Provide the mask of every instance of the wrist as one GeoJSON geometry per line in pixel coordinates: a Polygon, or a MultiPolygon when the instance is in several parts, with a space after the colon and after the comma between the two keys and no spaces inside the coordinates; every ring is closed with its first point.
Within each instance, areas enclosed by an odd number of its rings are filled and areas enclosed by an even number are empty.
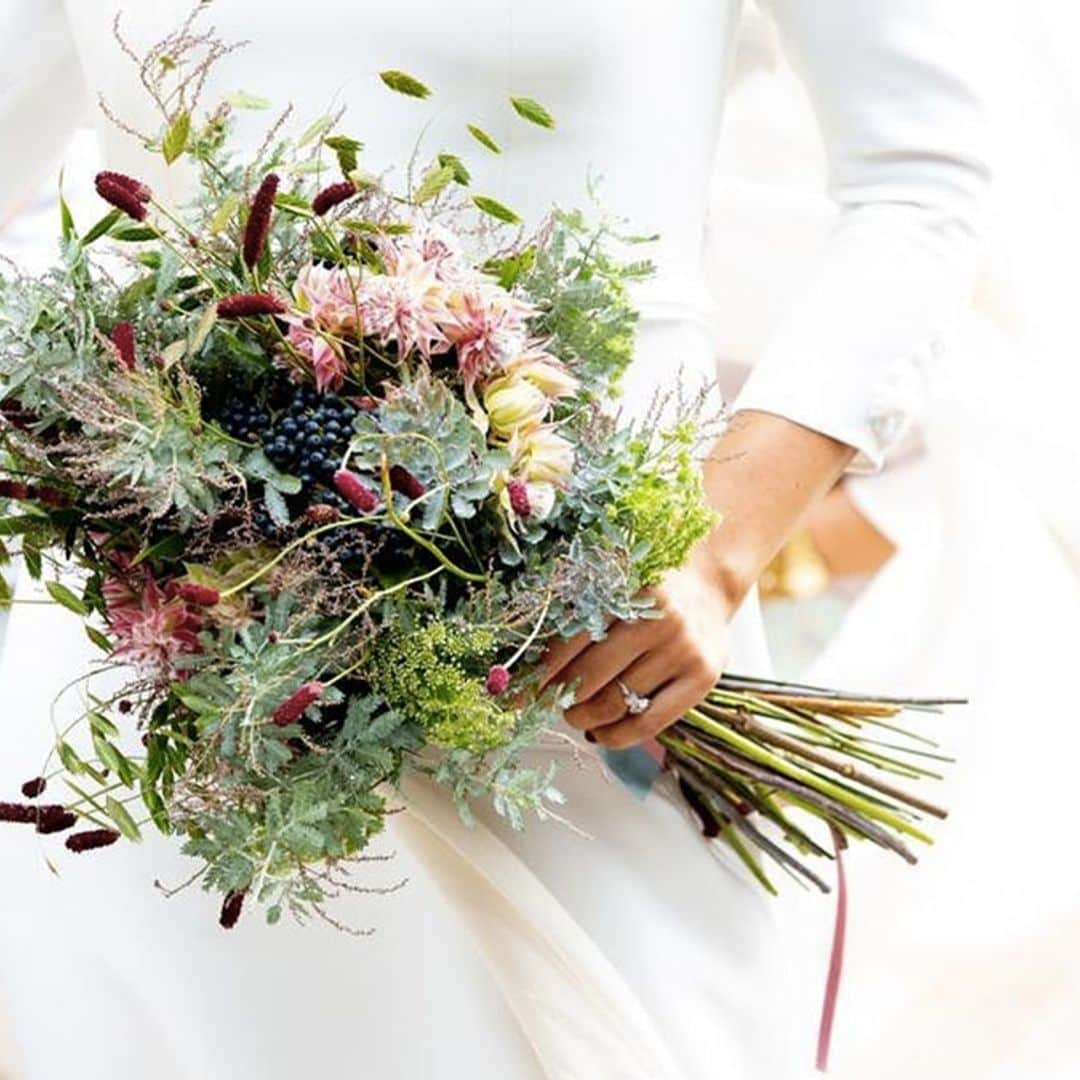
{"type": "Polygon", "coordinates": [[[796,423],[767,413],[737,413],[727,431],[717,441],[704,467],[705,488],[710,502],[722,516],[721,522],[697,547],[692,557],[699,572],[723,594],[732,611],[739,606],[791,533],[799,526],[807,510],[828,492],[852,458],[853,449],[796,423]]]}

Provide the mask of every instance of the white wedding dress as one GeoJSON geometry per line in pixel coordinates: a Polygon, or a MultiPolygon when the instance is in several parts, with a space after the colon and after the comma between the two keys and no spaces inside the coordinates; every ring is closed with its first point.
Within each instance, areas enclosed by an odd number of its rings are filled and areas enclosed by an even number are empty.
{"type": "MultiPolygon", "coordinates": [[[[322,926],[266,928],[252,910],[228,936],[216,928],[214,903],[194,888],[166,901],[150,882],[178,883],[189,868],[162,839],[80,860],[13,828],[0,834],[6,889],[0,932],[0,1010],[12,1032],[16,1080],[330,1077],[603,1080],[778,1080],[809,1065],[816,977],[788,947],[770,902],[725,854],[706,847],[662,778],[646,796],[568,759],[565,814],[584,835],[544,822],[515,835],[488,812],[469,830],[434,792],[414,783],[411,812],[396,817],[381,850],[398,849],[398,860],[359,871],[362,883],[413,879],[395,895],[348,897],[334,911],[345,922],[378,930],[360,941],[322,926]]],[[[422,129],[425,148],[467,154],[477,187],[535,219],[551,201],[581,205],[588,171],[604,176],[603,200],[640,232],[659,231],[657,279],[641,292],[642,333],[629,384],[630,407],[640,407],[656,387],[715,375],[716,319],[701,267],[710,170],[741,12],[735,0],[552,0],[536,7],[503,0],[404,0],[380,7],[330,0],[304,8],[221,0],[209,12],[223,37],[252,42],[223,65],[214,84],[294,102],[302,118],[348,103],[344,129],[365,141],[368,168],[406,161],[422,129]],[[436,93],[429,104],[388,94],[375,73],[401,67],[428,83],[436,93]],[[510,93],[537,97],[560,122],[554,134],[522,123],[506,105],[510,93]],[[464,124],[478,122],[505,147],[497,158],[468,142],[464,124]]],[[[878,464],[914,418],[926,367],[972,286],[979,201],[987,180],[978,69],[966,32],[977,6],[928,0],[775,0],[770,5],[814,99],[830,154],[830,192],[841,214],[824,253],[772,335],[739,404],[785,415],[857,446],[863,466],[878,464]]],[[[0,97],[0,212],[6,214],[78,120],[87,85],[129,119],[143,110],[132,73],[108,36],[115,2],[37,0],[7,5],[0,49],[9,80],[0,97]]],[[[0,793],[36,773],[47,742],[50,698],[87,660],[77,624],[49,609],[26,605],[11,616],[0,674],[0,793]]],[[[105,160],[179,197],[184,171],[153,167],[128,139],[105,128],[105,160]]],[[[730,667],[750,672],[768,666],[756,609],[747,603],[733,625],[730,667]]],[[[129,14],[129,36],[145,45],[177,21],[188,5],[171,1],[129,14]]],[[[70,694],[57,708],[58,723],[78,707],[70,694]]],[[[67,189],[90,179],[68,175],[67,189]]]]}

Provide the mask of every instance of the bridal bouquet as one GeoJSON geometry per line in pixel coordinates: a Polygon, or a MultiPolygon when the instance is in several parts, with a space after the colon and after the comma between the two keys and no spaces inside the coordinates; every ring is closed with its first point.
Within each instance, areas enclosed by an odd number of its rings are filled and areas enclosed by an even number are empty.
{"type": "MultiPolygon", "coordinates": [[[[515,210],[474,189],[465,158],[447,149],[397,185],[362,168],[362,143],[327,116],[292,140],[275,124],[253,157],[234,156],[229,138],[235,111],[261,104],[245,95],[197,109],[206,64],[188,63],[187,50],[208,47],[187,25],[141,64],[142,78],[162,114],[161,130],[142,136],[149,151],[195,175],[191,201],[171,208],[141,178],[103,171],[93,181],[107,212],[81,233],[62,199],[61,264],[40,279],[8,274],[0,284],[0,535],[55,600],[81,618],[104,659],[84,675],[86,711],[55,739],[43,773],[24,784],[22,801],[0,803],[0,818],[65,835],[70,852],[88,852],[152,828],[179,838],[232,926],[249,894],[269,915],[319,913],[384,826],[404,770],[427,772],[463,812],[485,797],[516,826],[559,802],[553,766],[527,765],[521,754],[556,731],[567,687],[539,688],[533,666],[548,641],[651,614],[641,592],[681,562],[717,519],[705,503],[694,454],[707,429],[689,401],[679,423],[621,424],[607,406],[632,355],[635,315],[626,287],[650,268],[616,256],[614,229],[556,209],[534,234],[523,231],[515,210]],[[102,671],[122,671],[122,687],[95,694],[102,671]]],[[[825,887],[805,861],[832,854],[806,831],[793,807],[910,857],[903,836],[925,839],[917,815],[937,810],[886,781],[928,775],[913,741],[908,754],[872,737],[905,705],[726,677],[700,707],[662,736],[666,762],[707,834],[724,839],[771,890],[762,857],[825,887]]],[[[402,71],[381,73],[389,90],[422,100],[429,89],[402,71]]],[[[525,123],[555,125],[536,101],[510,100],[525,123]]],[[[500,148],[476,126],[467,132],[484,154],[500,148]]]]}

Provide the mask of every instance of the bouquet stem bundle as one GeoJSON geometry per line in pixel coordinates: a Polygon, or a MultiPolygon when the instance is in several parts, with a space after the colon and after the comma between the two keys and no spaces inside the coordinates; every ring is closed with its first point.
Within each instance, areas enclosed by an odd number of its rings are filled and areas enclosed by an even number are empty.
{"type": "Polygon", "coordinates": [[[659,737],[668,764],[707,836],[723,839],[767,890],[777,891],[761,861],[766,858],[801,880],[827,892],[828,884],[807,865],[807,857],[831,857],[831,852],[815,839],[791,813],[794,809],[825,824],[841,836],[868,840],[914,863],[918,860],[906,841],[933,842],[920,825],[924,817],[946,818],[947,810],[904,788],[903,782],[942,778],[931,765],[950,762],[933,741],[903,728],[895,722],[906,710],[939,713],[947,706],[964,703],[956,699],[892,698],[846,693],[809,686],[725,674],[705,701],[659,737]]]}

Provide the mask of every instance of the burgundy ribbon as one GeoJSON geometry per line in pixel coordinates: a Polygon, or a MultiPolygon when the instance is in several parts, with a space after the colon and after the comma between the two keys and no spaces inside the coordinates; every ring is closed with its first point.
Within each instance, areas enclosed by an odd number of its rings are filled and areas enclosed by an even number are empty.
{"type": "Polygon", "coordinates": [[[827,1071],[832,1034],[843,966],[846,932],[847,908],[847,890],[842,855],[847,843],[843,835],[833,826],[832,836],[837,868],[837,902],[829,966],[819,1025],[816,1061],[817,1070],[823,1072],[827,1071]]]}

